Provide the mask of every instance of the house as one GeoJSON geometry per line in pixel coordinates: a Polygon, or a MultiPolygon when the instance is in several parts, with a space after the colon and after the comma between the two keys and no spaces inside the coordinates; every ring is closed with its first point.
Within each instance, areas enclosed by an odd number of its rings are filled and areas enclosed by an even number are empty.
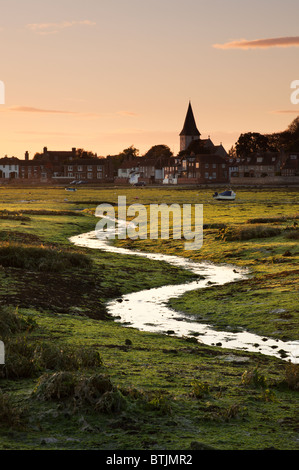
{"type": "Polygon", "coordinates": [[[18,178],[19,174],[19,159],[14,157],[9,157],[5,157],[0,159],[0,178],[9,179],[13,179],[18,178]]]}
{"type": "Polygon", "coordinates": [[[269,177],[277,176],[280,172],[281,164],[281,154],[278,152],[264,152],[241,158],[237,165],[238,170],[234,172],[234,176],[245,177],[253,177],[257,178],[270,176],[269,177]]]}
{"type": "Polygon", "coordinates": [[[282,166],[281,171],[281,175],[284,176],[298,176],[299,174],[299,153],[292,153],[291,155],[290,153],[286,160],[282,166]]]}
{"type": "Polygon", "coordinates": [[[81,152],[74,148],[70,151],[48,151],[47,147],[44,147],[43,152],[36,154],[33,160],[30,160],[28,152],[25,153],[25,160],[19,160],[19,177],[25,180],[29,179],[33,181],[49,182],[51,181],[56,182],[67,183],[73,180],[83,180],[87,182],[94,182],[113,181],[113,164],[112,159],[99,157],[95,154],[89,155],[91,152],[81,152]]]}
{"type": "Polygon", "coordinates": [[[125,183],[129,182],[130,178],[135,182],[137,182],[139,177],[139,157],[137,158],[128,158],[124,160],[118,169],[117,177],[116,182],[125,183]]]}
{"type": "Polygon", "coordinates": [[[107,163],[105,158],[98,158],[83,159],[85,158],[76,159],[72,159],[64,163],[63,167],[64,167],[63,175],[65,179],[72,180],[78,180],[90,182],[101,182],[108,177],[106,169],[107,163]]]}
{"type": "Polygon", "coordinates": [[[224,158],[216,154],[199,154],[197,155],[186,156],[179,158],[172,157],[164,168],[164,174],[165,178],[163,182],[165,184],[187,184],[228,183],[229,181],[228,163],[224,158]]]}
{"type": "Polygon", "coordinates": [[[168,158],[160,156],[156,158],[149,158],[145,156],[144,157],[130,158],[125,159],[118,169],[118,176],[115,182],[120,183],[126,183],[135,184],[139,181],[142,181],[148,184],[151,184],[157,182],[162,182],[164,177],[164,168],[163,166],[164,162],[168,161],[168,158]]]}

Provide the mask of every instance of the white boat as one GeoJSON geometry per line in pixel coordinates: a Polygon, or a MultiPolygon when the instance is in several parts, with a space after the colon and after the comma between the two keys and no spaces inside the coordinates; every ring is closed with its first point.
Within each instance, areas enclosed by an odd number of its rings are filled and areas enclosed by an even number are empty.
{"type": "Polygon", "coordinates": [[[214,199],[219,200],[235,200],[236,194],[235,192],[231,190],[227,190],[219,194],[216,192],[215,193],[213,196],[214,199]]]}

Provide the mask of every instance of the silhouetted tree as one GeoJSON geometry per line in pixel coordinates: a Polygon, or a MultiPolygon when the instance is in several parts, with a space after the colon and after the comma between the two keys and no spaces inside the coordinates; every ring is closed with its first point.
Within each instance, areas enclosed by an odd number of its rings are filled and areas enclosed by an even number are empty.
{"type": "Polygon", "coordinates": [[[264,152],[272,150],[269,140],[265,135],[259,133],[253,132],[255,133],[250,132],[241,134],[235,146],[236,154],[239,156],[248,156],[255,153],[260,152],[264,152]]]}
{"type": "Polygon", "coordinates": [[[158,144],[160,145],[155,145],[150,148],[145,154],[144,157],[147,158],[152,158],[156,159],[165,157],[167,158],[173,156],[173,154],[169,147],[168,146],[163,144],[158,144]]]}
{"type": "Polygon", "coordinates": [[[119,155],[123,157],[124,158],[135,158],[139,156],[139,150],[132,145],[131,146],[123,150],[119,155]]]}
{"type": "Polygon", "coordinates": [[[97,154],[94,153],[90,151],[87,151],[83,149],[76,149],[76,157],[79,158],[89,159],[92,158],[97,158],[97,154]]]}

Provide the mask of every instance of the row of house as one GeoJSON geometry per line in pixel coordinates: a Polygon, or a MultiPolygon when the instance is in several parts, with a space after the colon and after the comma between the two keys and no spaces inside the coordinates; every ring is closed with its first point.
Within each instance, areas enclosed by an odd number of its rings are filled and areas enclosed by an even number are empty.
{"type": "MultiPolygon", "coordinates": [[[[5,157],[0,160],[0,178],[7,180],[17,179],[36,182],[53,182],[67,184],[74,180],[94,183],[111,182],[118,184],[135,184],[140,181],[149,184],[194,184],[217,183],[229,183],[232,178],[259,178],[280,176],[289,177],[299,175],[299,153],[284,154],[272,152],[254,155],[248,157],[231,160],[223,156],[223,147],[217,146],[212,147],[209,141],[209,153],[193,153],[169,157],[150,158],[140,157],[125,159],[115,175],[113,163],[111,158],[77,158],[74,148],[71,152],[48,152],[46,147],[41,158],[30,160],[26,151],[24,160],[5,157]]],[[[206,149],[207,147],[205,141],[201,141],[206,149]]]]}
{"type": "Polygon", "coordinates": [[[43,152],[36,155],[34,159],[30,160],[29,155],[26,150],[24,160],[13,157],[9,158],[7,157],[0,159],[0,178],[11,179],[18,179],[35,182],[55,182],[68,183],[74,180],[92,182],[113,181],[114,176],[112,162],[110,158],[100,158],[95,155],[91,158],[79,156],[76,147],[69,151],[49,151],[45,146],[43,152]]]}
{"type": "Polygon", "coordinates": [[[230,177],[249,178],[260,178],[281,176],[288,177],[299,175],[299,153],[271,152],[264,152],[242,158],[238,158],[230,162],[229,167],[229,171],[230,177]]]}
{"type": "Polygon", "coordinates": [[[280,175],[286,177],[299,175],[299,153],[267,152],[239,158],[230,158],[222,145],[214,145],[211,139],[201,139],[201,135],[197,128],[190,101],[180,136],[180,151],[177,156],[163,155],[163,151],[157,157],[126,157],[115,171],[114,156],[102,157],[73,148],[69,151],[51,151],[46,147],[30,161],[28,151],[23,159],[5,157],[0,159],[0,178],[8,180],[17,179],[25,181],[50,182],[67,184],[73,181],[81,181],[93,183],[110,182],[117,184],[134,184],[141,182],[148,184],[204,184],[211,183],[228,184],[232,178],[255,178],[272,177],[280,175]]]}

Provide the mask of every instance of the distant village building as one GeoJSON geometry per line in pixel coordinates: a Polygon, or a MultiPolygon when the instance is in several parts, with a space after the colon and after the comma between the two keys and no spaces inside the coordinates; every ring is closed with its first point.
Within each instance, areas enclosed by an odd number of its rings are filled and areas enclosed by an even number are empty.
{"type": "Polygon", "coordinates": [[[107,177],[106,172],[106,161],[104,158],[100,159],[91,158],[93,159],[82,159],[70,160],[62,166],[64,166],[63,177],[72,180],[77,180],[98,181],[98,182],[102,181],[107,177]]]}
{"type": "Polygon", "coordinates": [[[190,100],[182,129],[179,135],[180,143],[180,151],[175,157],[166,145],[154,145],[143,157],[137,157],[129,154],[122,160],[124,154],[115,155],[104,158],[74,147],[68,151],[55,151],[44,147],[42,153],[36,153],[33,159],[29,159],[29,154],[26,150],[24,159],[4,157],[0,159],[0,179],[8,181],[20,181],[38,183],[55,183],[68,184],[74,182],[97,183],[134,184],[138,183],[153,184],[222,184],[237,183],[246,184],[259,177],[265,184],[273,178],[278,182],[279,176],[286,177],[299,177],[299,152],[262,152],[247,156],[241,155],[236,156],[232,153],[228,155],[222,144],[215,145],[210,138],[202,139],[201,134],[197,127],[190,100]]]}
{"type": "Polygon", "coordinates": [[[19,159],[14,157],[5,157],[0,159],[0,178],[7,179],[13,179],[18,178],[19,174],[19,159]]]}
{"type": "Polygon", "coordinates": [[[192,141],[200,139],[200,135],[201,135],[197,128],[193,112],[190,101],[189,104],[184,124],[183,128],[180,134],[180,151],[182,151],[186,150],[192,141]]]}
{"type": "Polygon", "coordinates": [[[228,156],[222,144],[218,145],[214,145],[211,139],[201,139],[195,120],[192,108],[190,101],[189,103],[183,128],[180,134],[180,152],[177,157],[172,157],[164,167],[164,184],[194,184],[217,183],[228,183],[229,179],[228,156]]]}
{"type": "Polygon", "coordinates": [[[299,176],[299,153],[293,153],[288,156],[281,169],[281,175],[284,176],[299,176]]]}
{"type": "Polygon", "coordinates": [[[20,179],[44,182],[58,182],[67,183],[73,180],[91,182],[113,181],[113,170],[111,158],[100,158],[95,155],[92,159],[84,156],[79,158],[76,147],[69,151],[49,151],[45,146],[43,152],[36,154],[34,159],[30,160],[27,151],[25,155],[25,160],[19,160],[19,175],[20,179]]]}
{"type": "Polygon", "coordinates": [[[237,165],[237,170],[234,171],[234,176],[245,177],[252,177],[256,178],[265,177],[271,177],[276,176],[280,173],[281,161],[281,154],[278,152],[266,152],[256,154],[243,158],[241,158],[237,165]]]}
{"type": "Polygon", "coordinates": [[[147,184],[160,183],[162,182],[164,177],[163,166],[163,162],[169,159],[159,157],[155,158],[138,157],[133,159],[131,158],[125,159],[119,168],[116,182],[123,183],[127,182],[131,184],[135,184],[142,181],[147,184]]]}

